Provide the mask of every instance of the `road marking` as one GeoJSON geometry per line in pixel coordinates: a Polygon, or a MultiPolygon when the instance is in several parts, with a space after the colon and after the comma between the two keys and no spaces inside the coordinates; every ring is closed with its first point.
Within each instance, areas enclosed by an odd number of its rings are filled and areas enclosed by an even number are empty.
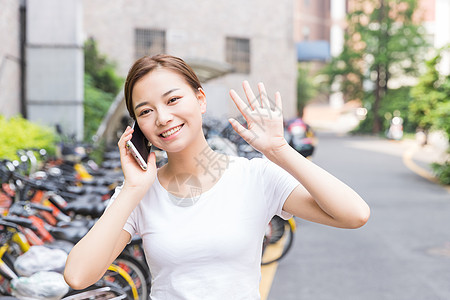
{"type": "MultiPolygon", "coordinates": [[[[402,156],[403,163],[412,171],[422,177],[434,183],[440,184],[437,178],[427,170],[417,165],[413,160],[413,156],[418,149],[419,146],[415,145],[406,151],[405,151],[402,156]]],[[[446,186],[440,185],[445,189],[450,193],[450,186],[446,186]]]]}
{"type": "Polygon", "coordinates": [[[262,275],[260,285],[260,290],[261,300],[266,300],[269,294],[272,284],[273,280],[275,276],[278,265],[278,261],[268,265],[261,266],[261,271],[262,275]]]}
{"type": "MultiPolygon", "coordinates": [[[[266,300],[269,294],[276,272],[278,265],[278,261],[267,265],[261,266],[261,275],[260,290],[261,300],[266,300]]],[[[264,252],[264,258],[267,260],[280,256],[283,250],[285,241],[285,236],[276,243],[269,245],[264,252]]]]}

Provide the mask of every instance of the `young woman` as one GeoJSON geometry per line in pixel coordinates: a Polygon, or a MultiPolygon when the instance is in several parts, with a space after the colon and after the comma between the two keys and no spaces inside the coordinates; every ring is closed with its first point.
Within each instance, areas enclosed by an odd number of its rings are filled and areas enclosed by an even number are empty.
{"type": "Polygon", "coordinates": [[[118,143],[125,180],[123,186],[117,190],[109,207],[91,230],[70,252],[64,275],[69,285],[76,289],[87,287],[99,279],[135,233],[142,236],[146,257],[152,273],[151,299],[259,299],[261,247],[266,226],[275,214],[288,218],[292,215],[311,221],[342,228],[358,228],[366,223],[370,213],[369,208],[355,191],[301,155],[286,143],[283,134],[282,103],[280,93],[275,94],[275,104],[271,106],[262,83],[258,84],[260,98],[255,96],[248,82],[242,83],[248,102],[243,101],[234,90],[230,90],[230,96],[248,123],[246,129],[234,119],[229,120],[233,128],[253,147],[268,159],[256,158],[251,160],[223,155],[213,151],[208,145],[202,132],[202,116],[206,111],[206,96],[195,73],[182,59],[166,55],[140,58],[130,69],[125,85],[125,97],[128,110],[150,142],[167,152],[169,162],[157,170],[154,153],[150,154],[146,172],[141,169],[127,150],[126,143],[132,137],[133,129],[128,126],[118,143]]]}

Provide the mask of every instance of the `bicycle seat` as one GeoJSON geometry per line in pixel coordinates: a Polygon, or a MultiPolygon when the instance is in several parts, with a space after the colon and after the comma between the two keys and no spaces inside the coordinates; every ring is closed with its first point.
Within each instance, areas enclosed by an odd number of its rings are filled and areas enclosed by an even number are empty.
{"type": "Polygon", "coordinates": [[[76,226],[78,227],[50,227],[48,230],[52,235],[54,238],[71,242],[76,243],[89,231],[89,229],[84,227],[80,227],[76,226]]]}
{"type": "Polygon", "coordinates": [[[94,225],[96,221],[94,220],[82,219],[78,219],[76,220],[66,221],[62,221],[58,222],[56,226],[59,227],[81,227],[90,228],[94,225]]]}
{"type": "Polygon", "coordinates": [[[139,235],[135,234],[136,235],[133,235],[131,240],[129,244],[132,245],[140,245],[142,243],[142,239],[139,235]]]}
{"type": "Polygon", "coordinates": [[[108,187],[102,186],[68,186],[67,188],[66,186],[66,191],[74,194],[81,195],[89,194],[102,195],[107,194],[109,191],[108,187]]]}
{"type": "Polygon", "coordinates": [[[72,212],[79,215],[87,216],[91,216],[95,218],[100,217],[103,213],[106,207],[105,203],[103,202],[95,202],[95,203],[84,201],[74,201],[69,203],[68,203],[64,210],[68,212],[72,212]]]}

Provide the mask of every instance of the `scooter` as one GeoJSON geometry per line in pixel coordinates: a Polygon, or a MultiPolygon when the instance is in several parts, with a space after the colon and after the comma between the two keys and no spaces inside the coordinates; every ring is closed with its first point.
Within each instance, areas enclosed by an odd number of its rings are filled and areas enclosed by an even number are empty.
{"type": "Polygon", "coordinates": [[[292,147],[298,152],[305,157],[309,157],[313,155],[315,148],[315,135],[310,126],[304,122],[301,118],[295,118],[295,119],[288,121],[285,127],[285,137],[291,147],[292,147]]]}

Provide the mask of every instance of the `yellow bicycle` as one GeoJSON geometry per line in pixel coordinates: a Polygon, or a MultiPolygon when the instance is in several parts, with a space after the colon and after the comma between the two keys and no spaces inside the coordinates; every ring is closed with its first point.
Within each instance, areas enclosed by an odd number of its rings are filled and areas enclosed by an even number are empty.
{"type": "Polygon", "coordinates": [[[293,243],[294,234],[296,230],[296,223],[294,218],[292,218],[285,220],[275,215],[269,223],[266,229],[263,244],[262,256],[261,265],[267,265],[278,261],[284,257],[290,249],[293,243]]]}
{"type": "MultiPolygon", "coordinates": [[[[112,264],[99,282],[86,290],[78,291],[73,290],[68,293],[63,300],[99,299],[127,299],[138,300],[139,298],[136,286],[130,275],[122,268],[117,265],[112,264]]],[[[0,295],[11,295],[12,293],[10,282],[19,277],[14,268],[14,258],[28,251],[31,247],[26,238],[20,231],[20,225],[0,219],[0,295]]],[[[28,221],[24,218],[23,222],[28,221]]]]}

